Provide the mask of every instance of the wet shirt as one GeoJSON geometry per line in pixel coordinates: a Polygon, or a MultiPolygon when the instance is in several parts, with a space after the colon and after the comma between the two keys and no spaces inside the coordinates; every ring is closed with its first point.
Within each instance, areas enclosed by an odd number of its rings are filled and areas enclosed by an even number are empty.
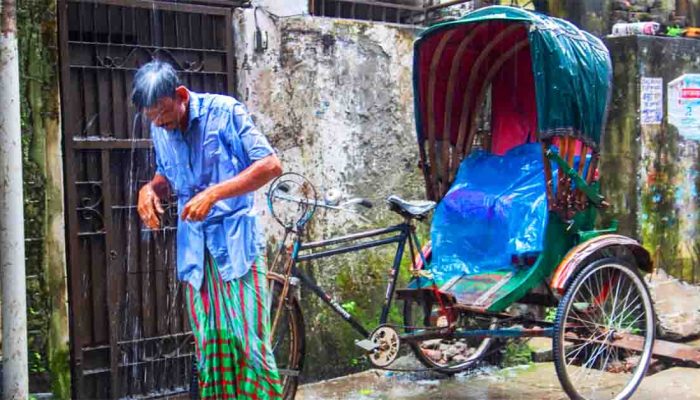
{"type": "Polygon", "coordinates": [[[190,93],[188,128],[183,132],[178,129],[171,131],[152,125],[151,130],[156,156],[156,173],[166,177],[177,198],[178,208],[177,243],[177,267],[178,279],[189,283],[198,289],[203,281],[203,266],[206,248],[217,262],[222,279],[228,281],[243,276],[248,271],[263,245],[263,240],[253,208],[254,194],[250,193],[216,202],[204,221],[183,221],[179,217],[184,207],[193,196],[210,186],[227,180],[237,175],[254,162],[273,153],[269,142],[254,125],[244,105],[229,96],[190,93]]]}

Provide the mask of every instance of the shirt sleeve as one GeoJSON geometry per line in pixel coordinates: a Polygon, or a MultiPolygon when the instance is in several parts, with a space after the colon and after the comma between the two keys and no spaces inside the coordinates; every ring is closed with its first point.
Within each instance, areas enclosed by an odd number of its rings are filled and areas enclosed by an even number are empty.
{"type": "Polygon", "coordinates": [[[267,139],[255,126],[250,115],[246,109],[240,102],[234,105],[232,113],[232,126],[235,132],[228,132],[228,134],[233,134],[237,133],[241,141],[243,148],[247,155],[251,163],[275,153],[267,139]]]}
{"type": "Polygon", "coordinates": [[[151,133],[153,140],[154,144],[153,149],[156,166],[156,168],[155,173],[159,175],[165,176],[164,167],[161,158],[157,149],[157,145],[156,140],[157,142],[158,138],[152,136],[158,135],[154,132],[154,127],[151,127],[151,133]]]}

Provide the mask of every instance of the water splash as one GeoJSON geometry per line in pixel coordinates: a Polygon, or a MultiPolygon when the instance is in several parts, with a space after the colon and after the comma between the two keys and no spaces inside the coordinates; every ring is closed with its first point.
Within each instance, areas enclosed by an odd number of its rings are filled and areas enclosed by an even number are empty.
{"type": "MultiPolygon", "coordinates": [[[[138,266],[131,265],[133,244],[132,241],[132,225],[134,225],[134,210],[136,206],[134,203],[134,196],[137,189],[134,182],[136,143],[135,139],[137,130],[142,122],[142,115],[138,111],[134,118],[132,129],[132,136],[129,160],[129,173],[127,183],[127,191],[128,191],[126,223],[127,227],[126,256],[126,271],[127,281],[132,273],[138,273],[138,266]]],[[[141,338],[141,328],[140,319],[130,315],[130,300],[129,291],[127,289],[124,309],[125,313],[125,330],[130,325],[133,327],[131,332],[128,332],[126,336],[131,340],[141,338]]],[[[126,351],[123,356],[125,362],[131,361],[132,365],[130,369],[132,380],[138,379],[138,363],[129,360],[126,351]]],[[[138,358],[139,350],[139,341],[132,344],[134,348],[131,354],[135,354],[138,358]]],[[[131,392],[133,384],[129,382],[129,388],[128,392],[131,392]]],[[[138,220],[136,223],[138,228],[138,220]]]]}

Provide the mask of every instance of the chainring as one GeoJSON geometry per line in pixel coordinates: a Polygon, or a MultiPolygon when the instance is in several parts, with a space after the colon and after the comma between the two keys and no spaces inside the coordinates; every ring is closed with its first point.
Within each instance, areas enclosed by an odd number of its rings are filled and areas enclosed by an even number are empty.
{"type": "Polygon", "coordinates": [[[372,351],[369,355],[370,362],[376,367],[383,368],[388,366],[394,362],[399,354],[400,342],[399,333],[392,327],[387,325],[383,325],[376,328],[370,335],[369,339],[379,347],[372,351]]]}

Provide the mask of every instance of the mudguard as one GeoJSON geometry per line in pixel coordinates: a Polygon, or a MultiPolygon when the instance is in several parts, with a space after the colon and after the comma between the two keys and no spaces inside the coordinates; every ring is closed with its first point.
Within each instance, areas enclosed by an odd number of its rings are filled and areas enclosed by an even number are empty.
{"type": "Polygon", "coordinates": [[[614,234],[606,234],[591,239],[576,246],[569,251],[556,268],[550,283],[550,287],[558,293],[563,295],[568,283],[575,277],[576,273],[584,264],[588,258],[597,252],[607,248],[620,247],[626,248],[635,258],[637,267],[646,272],[653,272],[653,262],[650,254],[638,241],[622,235],[614,234]]]}

